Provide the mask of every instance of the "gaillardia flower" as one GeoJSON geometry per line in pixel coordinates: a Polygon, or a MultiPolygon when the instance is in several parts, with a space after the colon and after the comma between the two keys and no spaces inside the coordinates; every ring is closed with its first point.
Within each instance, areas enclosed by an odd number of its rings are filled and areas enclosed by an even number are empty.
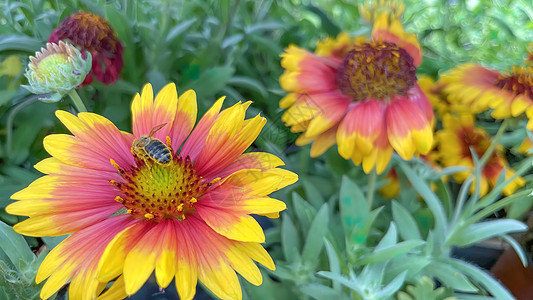
{"type": "Polygon", "coordinates": [[[9,213],[30,217],[13,227],[18,233],[33,236],[55,236],[73,233],[51,251],[40,266],[36,280],[40,282],[48,278],[41,291],[41,297],[47,299],[70,280],[69,299],[95,299],[110,280],[115,283],[102,295],[103,299],[120,299],[137,292],[153,271],[160,287],[165,289],[174,278],[180,299],[193,299],[198,279],[217,296],[224,299],[241,299],[243,294],[235,271],[256,286],[262,283],[261,273],[252,259],[273,270],[273,261],[261,244],[265,239],[262,229],[250,214],[257,214],[275,218],[287,205],[267,195],[295,182],[298,175],[278,167],[284,163],[274,155],[257,152],[243,153],[257,137],[266,121],[260,116],[245,120],[245,113],[250,103],[238,103],[222,111],[223,98],[219,99],[200,120],[195,128],[197,105],[195,91],[187,91],[178,98],[174,83],[164,87],[153,100],[152,86],[148,84],[135,96],[132,103],[133,134],[120,131],[107,118],[91,113],[80,113],[77,117],[62,110],[55,114],[74,135],[56,134],[45,137],[44,147],[53,156],[38,163],[35,168],[46,174],[12,196],[17,201],[6,208],[9,213]],[[133,142],[140,139],[152,141],[140,149],[132,149],[133,142]],[[160,127],[158,131],[149,136],[153,129],[160,127]]]}
{"type": "Polygon", "coordinates": [[[371,42],[361,37],[352,40],[345,34],[340,34],[336,40],[330,39],[318,44],[315,54],[294,46],[289,46],[283,54],[281,64],[286,69],[280,78],[281,87],[290,93],[279,102],[280,107],[286,109],[282,119],[286,126],[290,126],[292,132],[304,132],[296,141],[296,145],[303,145],[313,142],[311,149],[312,158],[320,155],[337,142],[340,155],[346,159],[351,158],[357,166],[361,164],[367,173],[375,167],[379,174],[387,167],[394,150],[406,160],[419,153],[426,153],[430,150],[433,138],[432,131],[433,111],[430,103],[418,85],[415,71],[422,58],[419,45],[415,36],[404,32],[401,23],[397,20],[391,20],[387,14],[382,14],[374,25],[371,42]]]}
{"type": "MultiPolygon", "coordinates": [[[[445,115],[443,119],[443,129],[436,133],[436,138],[439,147],[440,161],[444,167],[457,166],[474,167],[474,160],[470,149],[474,149],[478,157],[482,157],[490,146],[491,142],[490,136],[481,128],[475,127],[473,115],[467,114],[463,114],[458,116],[445,115]]],[[[497,184],[498,178],[501,172],[505,169],[505,179],[509,178],[515,173],[509,166],[502,152],[502,147],[498,146],[492,154],[483,168],[481,172],[480,195],[484,195],[493,187],[497,184]]],[[[503,194],[508,195],[512,194],[518,187],[524,186],[525,182],[523,178],[518,177],[503,189],[503,194]]],[[[461,184],[472,173],[469,171],[463,171],[454,174],[454,179],[461,184]]],[[[471,192],[474,191],[476,184],[471,185],[471,192]]]]}
{"type": "Polygon", "coordinates": [[[105,84],[111,84],[116,81],[123,66],[123,47],[110,24],[105,19],[98,15],[86,12],[80,12],[72,15],[63,20],[59,26],[51,34],[49,41],[57,43],[60,40],[68,41],[83,50],[90,52],[93,57],[93,62],[91,75],[86,78],[82,85],[90,84],[93,80],[92,75],[105,84]]]}
{"type": "Polygon", "coordinates": [[[440,81],[446,84],[445,90],[448,94],[451,101],[470,107],[470,112],[475,114],[486,110],[492,107],[492,117],[496,119],[504,119],[512,116],[515,117],[520,115],[525,112],[529,120],[527,127],[529,130],[533,130],[533,70],[522,66],[518,67],[514,67],[512,72],[505,74],[492,70],[487,69],[479,65],[469,63],[460,66],[441,77],[440,81]]]}
{"type": "Polygon", "coordinates": [[[48,102],[58,102],[65,94],[74,89],[83,82],[91,68],[91,55],[86,53],[84,60],[80,51],[71,45],[61,41],[57,44],[53,43],[47,43],[46,48],[41,48],[41,51],[36,53],[35,57],[30,56],[30,62],[25,73],[29,85],[23,87],[35,94],[49,94],[39,99],[48,102]]]}

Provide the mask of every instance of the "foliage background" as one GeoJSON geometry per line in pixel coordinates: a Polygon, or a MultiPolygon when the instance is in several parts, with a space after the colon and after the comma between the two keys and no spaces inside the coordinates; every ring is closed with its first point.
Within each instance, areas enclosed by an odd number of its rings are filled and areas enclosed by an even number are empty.
{"type": "MultiPolygon", "coordinates": [[[[200,113],[204,112],[219,96],[227,95],[226,107],[238,101],[253,100],[250,116],[261,112],[269,121],[253,147],[278,155],[287,163],[287,167],[302,176],[300,183],[292,188],[296,194],[285,191],[282,199],[291,199],[292,211],[287,215],[292,218],[306,207],[293,197],[306,196],[309,202],[315,194],[315,211],[331,197],[337,196],[344,175],[352,178],[365,189],[366,181],[358,168],[340,158],[334,149],[317,159],[309,159],[309,148],[299,148],[293,145],[295,137],[280,121],[281,111],[276,104],[284,94],[277,81],[282,72],[278,56],[290,43],[313,50],[318,40],[346,31],[353,35],[367,34],[371,27],[359,17],[357,2],[345,0],[301,1],[248,0],[150,1],[29,0],[15,1],[5,0],[0,3],[0,62],[15,54],[25,66],[32,54],[45,44],[53,29],[67,16],[79,10],[89,11],[102,15],[112,24],[124,46],[124,67],[119,82],[109,87],[96,82],[79,90],[89,109],[110,119],[122,130],[130,130],[129,102],[147,81],[158,90],[169,81],[176,82],[179,93],[192,88],[198,95],[200,113]]],[[[418,34],[425,56],[418,73],[436,77],[442,72],[464,62],[472,61],[501,70],[507,70],[523,61],[529,42],[533,40],[533,5],[527,0],[423,0],[405,0],[406,10],[403,21],[407,30],[418,34]]],[[[65,129],[52,114],[57,109],[73,110],[66,99],[54,105],[29,100],[27,91],[18,86],[26,81],[21,70],[14,76],[6,75],[7,64],[0,65],[0,220],[12,226],[21,218],[6,214],[3,208],[10,203],[9,196],[41,175],[31,167],[47,155],[42,146],[43,137],[51,133],[66,133],[65,129]]],[[[271,230],[266,238],[274,244],[281,239],[279,231],[271,230]]],[[[29,246],[35,249],[44,241],[25,237],[29,246]]],[[[273,247],[273,256],[283,257],[280,248],[273,247]]],[[[50,246],[54,246],[54,239],[42,239],[50,246]]],[[[309,270],[301,270],[302,276],[307,276],[309,270]]],[[[265,286],[275,284],[267,280],[265,286]]]]}

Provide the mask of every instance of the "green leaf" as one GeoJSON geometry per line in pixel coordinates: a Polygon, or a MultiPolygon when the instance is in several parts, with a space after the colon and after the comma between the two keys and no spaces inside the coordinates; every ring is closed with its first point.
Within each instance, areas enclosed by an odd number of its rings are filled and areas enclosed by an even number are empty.
{"type": "Polygon", "coordinates": [[[0,247],[9,258],[10,260],[19,272],[19,273],[23,274],[27,272],[29,267],[36,257],[28,246],[24,238],[19,234],[14,231],[11,227],[4,223],[0,221],[0,242],[1,240],[0,247]]]}
{"type": "Polygon", "coordinates": [[[295,297],[291,291],[285,286],[280,283],[273,280],[266,272],[262,270],[261,273],[262,273],[263,283],[259,286],[255,286],[244,280],[241,281],[243,287],[248,297],[243,297],[243,299],[266,300],[276,299],[277,300],[291,300],[295,297]]]}
{"type": "Polygon", "coordinates": [[[316,284],[307,284],[299,287],[301,292],[309,296],[314,299],[320,300],[325,299],[347,299],[345,300],[351,299],[346,295],[342,294],[342,292],[334,289],[330,287],[315,283],[316,284]]]}
{"type": "Polygon", "coordinates": [[[530,156],[522,161],[520,168],[516,169],[515,173],[502,183],[497,185],[486,195],[479,200],[476,204],[475,208],[480,209],[485,207],[491,204],[498,199],[504,187],[514,180],[518,177],[521,176],[531,168],[533,160],[533,156],[530,156]]]}
{"type": "Polygon", "coordinates": [[[357,185],[350,180],[345,176],[343,176],[340,191],[340,208],[343,225],[346,233],[351,233],[354,227],[362,226],[370,211],[367,203],[365,197],[357,185]]]}
{"type": "Polygon", "coordinates": [[[522,247],[515,239],[510,236],[506,235],[501,236],[505,241],[511,245],[517,255],[520,259],[524,268],[528,266],[528,256],[527,254],[522,247]]]}
{"type": "Polygon", "coordinates": [[[395,278],[386,286],[382,289],[379,292],[375,293],[375,299],[387,299],[391,297],[403,286],[407,272],[408,271],[404,271],[395,278]]]}
{"type": "Polygon", "coordinates": [[[228,81],[228,85],[232,85],[233,86],[242,88],[259,93],[262,97],[266,97],[267,93],[266,89],[262,83],[256,79],[245,76],[234,76],[228,81]]]}
{"type": "MultiPolygon", "coordinates": [[[[455,298],[450,297],[453,293],[453,289],[448,289],[441,287],[435,289],[435,285],[434,281],[430,278],[426,276],[422,276],[420,281],[419,279],[415,286],[411,285],[407,286],[406,289],[408,293],[402,291],[398,293],[397,298],[399,300],[416,300],[420,299],[443,300],[454,300],[455,298]]],[[[462,294],[460,299],[463,299],[462,294]]]]}
{"type": "Polygon", "coordinates": [[[504,198],[487,206],[465,221],[465,224],[472,224],[478,221],[511,204],[521,199],[531,197],[530,193],[532,192],[529,188],[528,190],[524,190],[516,193],[510,196],[504,198]]]}
{"type": "Polygon", "coordinates": [[[318,275],[329,279],[333,281],[332,282],[336,281],[345,286],[358,293],[361,297],[365,297],[365,292],[361,286],[361,285],[355,276],[355,275],[351,274],[351,278],[349,279],[344,276],[340,274],[336,274],[331,272],[323,271],[321,271],[316,274],[318,275]]]}
{"type": "Polygon", "coordinates": [[[187,84],[183,90],[193,89],[197,93],[199,98],[209,98],[213,96],[223,88],[234,74],[234,68],[230,67],[222,66],[224,67],[215,67],[208,70],[202,73],[198,79],[194,81],[187,84]]]}
{"type": "Polygon", "coordinates": [[[415,239],[419,240],[422,238],[415,220],[414,219],[407,209],[393,199],[392,206],[393,218],[395,222],[398,226],[399,233],[403,240],[408,240],[415,239]]]}
{"type": "Polygon", "coordinates": [[[324,238],[328,231],[329,216],[328,213],[328,204],[324,203],[316,215],[310,228],[306,239],[302,253],[302,260],[307,263],[311,265],[316,265],[318,262],[318,258],[322,250],[324,242],[324,238]]]}
{"type": "Polygon", "coordinates": [[[170,29],[168,35],[167,33],[166,41],[167,43],[171,43],[187,30],[196,22],[196,18],[192,18],[184,21],[176,25],[170,29]]]}
{"type": "MultiPolygon", "coordinates": [[[[335,250],[331,244],[326,238],[324,242],[328,258],[330,271],[337,274],[341,274],[341,269],[339,261],[339,258],[335,250]]],[[[339,291],[340,291],[340,284],[337,282],[333,282],[333,289],[339,291]]]]}
{"type": "Polygon", "coordinates": [[[303,185],[306,196],[306,199],[317,209],[319,209],[325,201],[323,197],[317,187],[307,180],[303,180],[303,185]]]}
{"type": "Polygon", "coordinates": [[[528,229],[527,225],[515,220],[505,219],[489,221],[480,223],[476,223],[458,230],[450,237],[447,243],[449,245],[465,246],[477,243],[477,242],[496,236],[500,236],[508,233],[524,231],[528,229]]]}
{"type": "Polygon", "coordinates": [[[478,267],[468,263],[461,260],[451,258],[441,259],[442,264],[447,264],[454,268],[458,270],[472,279],[485,288],[493,296],[498,300],[515,299],[507,289],[503,286],[488,273],[484,271],[478,267]]]}
{"type": "Polygon", "coordinates": [[[0,35],[0,52],[5,51],[11,50],[15,50],[29,52],[34,52],[39,51],[43,44],[40,40],[24,35],[9,34],[11,35],[0,35]]]}
{"type": "Polygon", "coordinates": [[[333,22],[333,20],[320,8],[316,6],[312,5],[306,5],[305,8],[319,17],[321,21],[322,27],[330,36],[335,37],[341,32],[341,30],[339,26],[333,22]]]}
{"type": "Polygon", "coordinates": [[[438,279],[445,286],[463,292],[476,293],[479,291],[478,288],[473,285],[468,278],[456,269],[448,265],[441,263],[437,261],[433,261],[432,263],[425,268],[425,272],[430,275],[438,279]]]}
{"type": "Polygon", "coordinates": [[[394,222],[391,222],[388,230],[386,233],[375,248],[376,251],[392,246],[394,246],[397,242],[397,231],[394,222]]]}
{"type": "Polygon", "coordinates": [[[407,271],[407,278],[418,277],[420,273],[430,262],[430,258],[427,256],[419,256],[403,255],[394,258],[390,261],[387,267],[386,279],[388,277],[397,275],[404,271],[407,271]]]}
{"type": "Polygon", "coordinates": [[[383,208],[384,207],[379,207],[369,213],[368,217],[363,221],[365,222],[353,228],[352,232],[349,234],[348,241],[355,244],[355,246],[362,246],[366,244],[367,238],[372,228],[372,225],[383,208]]]}
{"type": "Polygon", "coordinates": [[[317,213],[314,207],[312,206],[299,195],[295,191],[292,194],[292,202],[294,207],[294,211],[300,223],[300,228],[304,229],[304,234],[307,234],[307,230],[310,228],[311,224],[317,213]]]}
{"type": "Polygon", "coordinates": [[[372,253],[362,256],[357,262],[358,265],[362,265],[372,263],[382,262],[404,254],[410,251],[414,248],[419,246],[425,244],[425,241],[419,240],[410,240],[408,241],[401,242],[393,246],[386,247],[375,251],[372,253]]]}
{"type": "Polygon", "coordinates": [[[446,230],[446,218],[444,210],[440,201],[437,197],[432,191],[428,184],[421,178],[409,167],[403,162],[399,162],[400,167],[416,190],[422,197],[425,201],[428,207],[432,212],[434,216],[435,220],[435,234],[437,234],[436,238],[440,238],[444,239],[446,230]]]}
{"type": "Polygon", "coordinates": [[[300,239],[297,231],[293,223],[288,214],[284,214],[283,217],[281,227],[281,239],[282,243],[281,243],[284,255],[287,261],[291,262],[295,262],[300,260],[300,239]]]}
{"type": "Polygon", "coordinates": [[[533,206],[533,197],[532,197],[528,195],[528,196],[517,199],[510,205],[506,211],[506,217],[510,219],[521,219],[530,211],[533,206]]]}

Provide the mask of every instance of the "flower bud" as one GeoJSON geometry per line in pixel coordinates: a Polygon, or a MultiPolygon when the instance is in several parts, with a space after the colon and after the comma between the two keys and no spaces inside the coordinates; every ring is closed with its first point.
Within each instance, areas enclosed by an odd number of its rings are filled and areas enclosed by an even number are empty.
{"type": "Polygon", "coordinates": [[[46,102],[57,102],[67,93],[81,84],[91,69],[92,61],[90,53],[85,52],[85,60],[80,51],[75,47],[70,44],[61,41],[57,44],[53,43],[47,43],[46,48],[41,48],[41,51],[36,53],[35,57],[31,56],[25,75],[28,80],[29,85],[23,87],[35,94],[49,94],[39,99],[46,102]]]}

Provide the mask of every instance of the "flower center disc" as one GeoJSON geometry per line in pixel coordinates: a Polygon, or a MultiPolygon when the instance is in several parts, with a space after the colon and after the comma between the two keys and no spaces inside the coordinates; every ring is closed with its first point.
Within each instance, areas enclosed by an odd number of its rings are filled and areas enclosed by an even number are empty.
{"type": "Polygon", "coordinates": [[[414,65],[412,57],[403,49],[391,43],[379,41],[374,41],[357,45],[345,57],[343,63],[339,69],[337,75],[337,79],[340,89],[343,93],[352,97],[354,101],[359,101],[365,99],[386,99],[394,95],[406,95],[406,92],[416,83],[416,68],[414,65]]]}
{"type": "Polygon", "coordinates": [[[494,85],[499,88],[503,90],[509,91],[515,95],[524,95],[528,97],[533,100],[533,75],[525,68],[522,67],[518,69],[514,69],[512,74],[508,75],[500,75],[494,85]]]}
{"type": "Polygon", "coordinates": [[[124,179],[123,183],[112,182],[121,190],[123,197],[117,197],[116,200],[124,205],[131,215],[139,219],[146,219],[158,222],[164,219],[175,219],[184,220],[186,215],[194,211],[194,204],[197,200],[211,185],[211,183],[206,183],[201,176],[198,175],[193,167],[189,157],[184,159],[172,153],[172,161],[167,165],[161,165],[150,159],[146,162],[136,156],[136,160],[137,166],[130,171],[119,170],[124,179]]]}

